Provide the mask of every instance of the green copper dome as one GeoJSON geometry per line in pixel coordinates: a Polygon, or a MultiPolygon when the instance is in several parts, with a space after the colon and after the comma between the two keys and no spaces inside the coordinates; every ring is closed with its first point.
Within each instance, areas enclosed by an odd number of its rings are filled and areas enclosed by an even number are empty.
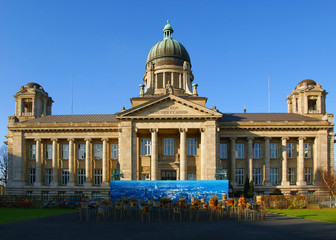
{"type": "Polygon", "coordinates": [[[164,39],[155,44],[151,49],[147,57],[147,59],[146,64],[151,61],[157,62],[159,61],[172,60],[176,60],[182,63],[186,61],[190,63],[190,57],[187,51],[183,45],[177,41],[172,38],[173,29],[169,23],[169,21],[167,21],[167,23],[164,28],[163,31],[164,35],[164,39]]]}

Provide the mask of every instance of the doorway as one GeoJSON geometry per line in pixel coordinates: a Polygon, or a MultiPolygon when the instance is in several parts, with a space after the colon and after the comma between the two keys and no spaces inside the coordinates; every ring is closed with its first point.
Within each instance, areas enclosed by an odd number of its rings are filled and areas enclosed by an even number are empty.
{"type": "Polygon", "coordinates": [[[176,180],[176,171],[174,170],[162,170],[161,173],[161,180],[176,180]]]}

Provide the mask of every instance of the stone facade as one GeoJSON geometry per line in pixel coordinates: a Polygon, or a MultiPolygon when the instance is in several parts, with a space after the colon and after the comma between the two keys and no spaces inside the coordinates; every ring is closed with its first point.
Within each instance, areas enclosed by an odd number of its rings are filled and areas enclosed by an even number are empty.
{"type": "Polygon", "coordinates": [[[16,107],[14,116],[10,116],[8,122],[8,136],[9,170],[7,194],[21,194],[64,195],[82,193],[92,197],[107,196],[109,192],[109,181],[120,179],[119,170],[122,174],[121,180],[208,180],[219,179],[229,179],[235,190],[242,190],[245,179],[253,180],[257,193],[269,193],[275,188],[281,189],[283,193],[313,193],[318,191],[318,178],[317,171],[321,169],[330,171],[334,169],[334,148],[333,115],[326,112],[325,98],[327,93],[320,84],[310,80],[301,81],[287,98],[288,113],[221,113],[215,107],[211,109],[206,107],[207,98],[198,95],[189,56],[182,44],[172,39],[173,28],[168,23],[164,29],[164,39],[154,46],[148,55],[144,77],[139,96],[131,98],[132,108],[114,114],[96,115],[51,115],[52,100],[39,84],[30,83],[20,88],[19,92],[15,94],[16,107]]]}

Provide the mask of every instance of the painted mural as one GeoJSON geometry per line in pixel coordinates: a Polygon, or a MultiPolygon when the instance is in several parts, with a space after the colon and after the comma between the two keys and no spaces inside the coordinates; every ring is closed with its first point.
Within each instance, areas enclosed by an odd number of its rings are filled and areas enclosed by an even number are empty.
{"type": "Polygon", "coordinates": [[[192,197],[194,197],[197,199],[202,199],[209,200],[212,196],[216,196],[220,199],[225,192],[228,196],[229,190],[229,180],[196,180],[194,181],[190,180],[186,181],[111,181],[110,188],[110,192],[111,200],[114,201],[122,198],[122,196],[126,196],[128,198],[134,197],[138,199],[148,200],[149,199],[159,199],[164,197],[172,199],[173,202],[177,202],[181,198],[185,198],[189,203],[192,197]]]}

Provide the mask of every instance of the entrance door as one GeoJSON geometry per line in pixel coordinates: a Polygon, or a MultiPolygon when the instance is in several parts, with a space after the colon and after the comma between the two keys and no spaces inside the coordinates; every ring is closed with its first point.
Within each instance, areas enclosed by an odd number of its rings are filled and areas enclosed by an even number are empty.
{"type": "Polygon", "coordinates": [[[161,180],[176,180],[176,171],[174,170],[162,170],[161,173],[161,180]]]}

